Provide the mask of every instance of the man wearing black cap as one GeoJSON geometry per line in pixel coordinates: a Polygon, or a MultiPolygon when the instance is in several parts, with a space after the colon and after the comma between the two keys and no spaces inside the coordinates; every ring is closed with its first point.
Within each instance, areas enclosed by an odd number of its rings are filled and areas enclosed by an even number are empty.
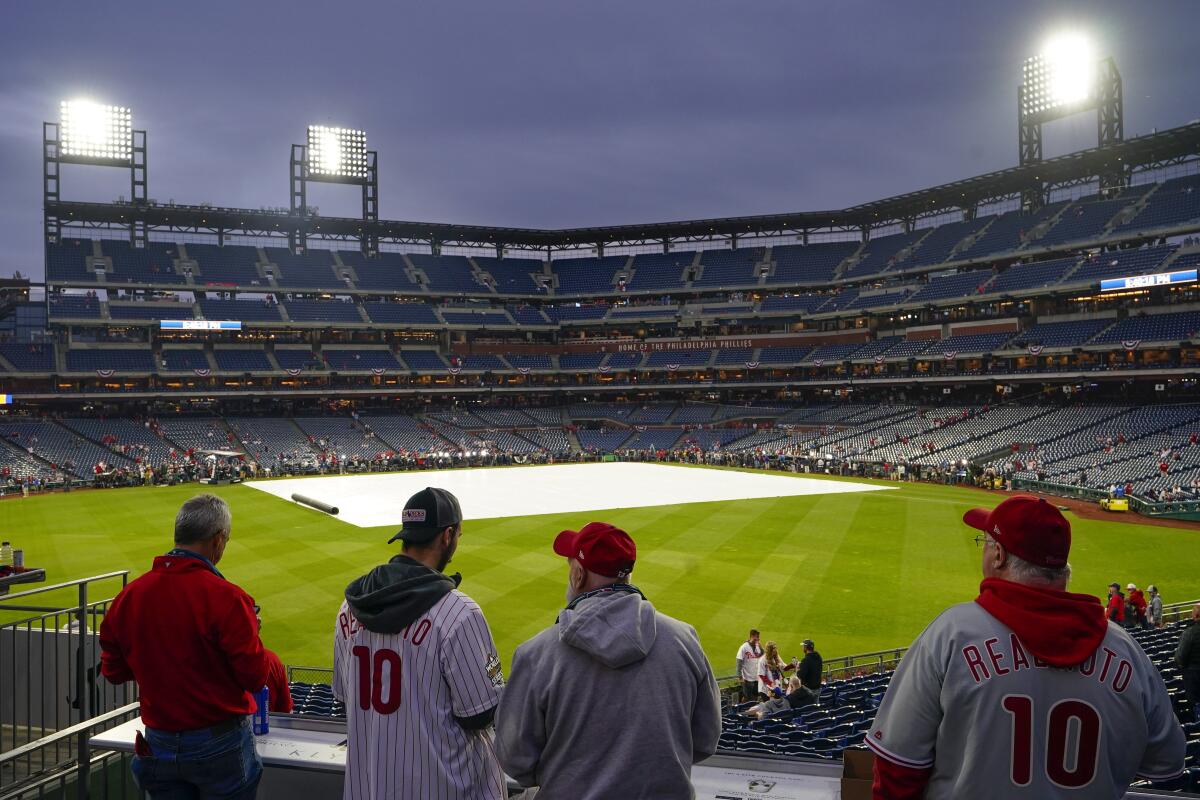
{"type": "Polygon", "coordinates": [[[491,722],[504,684],[498,656],[489,628],[478,605],[457,589],[462,576],[442,574],[455,553],[461,534],[462,514],[456,497],[445,489],[427,488],[410,498],[402,511],[403,529],[388,541],[402,540],[402,553],[348,585],[337,617],[334,638],[334,694],[347,705],[348,745],[344,797],[350,800],[402,797],[433,797],[451,800],[498,800],[505,797],[505,779],[493,751],[491,722]]]}
{"type": "Polygon", "coordinates": [[[1183,774],[1186,743],[1159,671],[1125,630],[1104,618],[1103,605],[1093,596],[1067,593],[1071,525],[1054,506],[1038,498],[1017,495],[993,509],[971,509],[963,520],[983,533],[975,539],[983,551],[981,592],[974,602],[952,606],[927,627],[904,656],[891,681],[865,742],[876,754],[874,798],[911,798],[1121,798],[1136,775],[1163,782],[1183,774]]]}
{"type": "Polygon", "coordinates": [[[719,694],[713,675],[694,628],[658,612],[629,580],[636,558],[636,545],[626,532],[606,523],[593,522],[576,531],[561,531],[554,543],[554,553],[569,559],[567,605],[552,626],[518,647],[514,655],[512,675],[496,714],[498,756],[507,773],[522,786],[539,786],[538,800],[598,800],[610,798],[683,798],[695,796],[690,780],[691,766],[715,752],[720,732],[719,694]]]}

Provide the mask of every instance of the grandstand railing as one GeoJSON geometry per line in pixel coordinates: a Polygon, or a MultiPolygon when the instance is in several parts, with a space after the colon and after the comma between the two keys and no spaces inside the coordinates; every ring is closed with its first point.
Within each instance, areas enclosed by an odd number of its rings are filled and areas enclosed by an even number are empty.
{"type": "Polygon", "coordinates": [[[0,796],[5,800],[21,800],[46,797],[65,798],[72,794],[80,800],[134,799],[142,797],[128,767],[133,754],[108,750],[92,751],[89,740],[96,734],[137,718],[141,703],[133,702],[0,754],[0,796]]]}
{"type": "Polygon", "coordinates": [[[77,760],[76,774],[86,778],[90,758],[87,747],[88,732],[115,709],[126,707],[137,699],[137,687],[133,682],[114,687],[101,677],[98,628],[111,602],[110,596],[94,601],[97,584],[119,581],[122,589],[128,582],[129,571],[123,570],[19,592],[0,597],[0,751],[0,796],[8,798],[9,783],[40,780],[63,771],[65,762],[77,760]]]}
{"type": "MultiPolygon", "coordinates": [[[[1022,478],[1014,478],[1013,483],[1014,489],[1024,489],[1062,497],[1086,500],[1097,502],[1110,496],[1108,491],[1086,487],[1022,478]]],[[[1138,513],[1147,516],[1173,516],[1185,514],[1200,514],[1200,500],[1188,500],[1161,502],[1151,502],[1138,497],[1130,497],[1130,509],[1138,513]]]]}
{"type": "Polygon", "coordinates": [[[65,796],[72,786],[78,796],[132,796],[132,784],[125,785],[127,769],[107,769],[117,762],[127,767],[127,758],[118,753],[91,754],[88,742],[92,734],[137,715],[137,686],[132,683],[114,687],[100,675],[100,643],[96,634],[113,598],[108,591],[97,591],[97,585],[119,583],[125,589],[130,572],[123,570],[22,591],[0,598],[0,687],[0,765],[0,795],[7,799],[46,795],[65,796]]]}

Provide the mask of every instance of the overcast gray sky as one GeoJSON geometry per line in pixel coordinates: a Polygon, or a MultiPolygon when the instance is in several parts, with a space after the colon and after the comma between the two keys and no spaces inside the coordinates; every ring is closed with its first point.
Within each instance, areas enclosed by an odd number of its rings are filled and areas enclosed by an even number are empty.
{"type": "MultiPolygon", "coordinates": [[[[1021,61],[1053,30],[1082,29],[1116,59],[1125,81],[1127,136],[1200,118],[1195,42],[1200,10],[1195,0],[1032,2],[757,0],[749,3],[688,0],[353,2],[75,2],[7,2],[0,23],[0,273],[42,274],[40,122],[56,118],[59,99],[86,96],[133,108],[135,126],[149,130],[151,198],[251,207],[288,205],[288,145],[303,140],[306,124],[319,122],[364,128],[380,159],[382,218],[559,228],[844,207],[1013,165],[1017,161],[1015,99],[1021,61]]],[[[106,201],[128,192],[127,179],[117,171],[69,166],[64,172],[63,197],[106,201]]],[[[1047,156],[1095,144],[1095,116],[1085,115],[1047,127],[1047,156]]],[[[327,215],[358,215],[360,202],[353,187],[318,186],[309,197],[327,215]]]]}

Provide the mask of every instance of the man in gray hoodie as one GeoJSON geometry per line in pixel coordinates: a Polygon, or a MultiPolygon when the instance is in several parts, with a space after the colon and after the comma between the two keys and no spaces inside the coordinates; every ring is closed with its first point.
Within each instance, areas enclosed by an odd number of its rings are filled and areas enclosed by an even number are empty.
{"type": "Polygon", "coordinates": [[[691,766],[715,753],[721,728],[719,694],[711,669],[693,627],[658,612],[637,588],[627,582],[636,560],[636,546],[628,533],[605,523],[593,522],[576,531],[561,531],[554,543],[554,552],[569,559],[568,604],[553,625],[516,649],[511,676],[496,713],[496,754],[509,776],[523,786],[539,786],[538,800],[610,798],[694,798],[690,777],[691,766]]]}

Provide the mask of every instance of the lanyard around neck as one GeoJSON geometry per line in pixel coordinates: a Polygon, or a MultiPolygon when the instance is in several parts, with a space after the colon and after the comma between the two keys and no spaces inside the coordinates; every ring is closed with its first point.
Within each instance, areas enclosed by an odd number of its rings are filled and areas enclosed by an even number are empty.
{"type": "Polygon", "coordinates": [[[205,557],[195,552],[179,548],[175,548],[168,552],[165,556],[189,558],[197,560],[201,562],[214,574],[223,579],[225,578],[217,569],[214,564],[205,557]]]}

